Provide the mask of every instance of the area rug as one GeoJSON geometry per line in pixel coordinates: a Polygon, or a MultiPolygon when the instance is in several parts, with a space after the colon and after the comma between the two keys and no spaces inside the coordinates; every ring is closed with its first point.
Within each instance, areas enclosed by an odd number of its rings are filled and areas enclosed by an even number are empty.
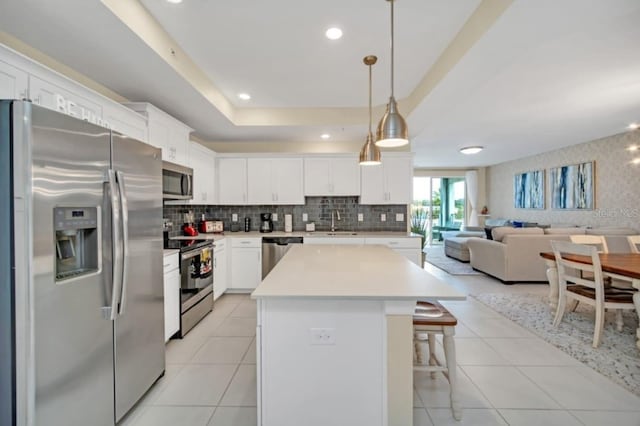
{"type": "Polygon", "coordinates": [[[433,246],[424,248],[425,257],[425,261],[452,275],[481,275],[482,273],[474,270],[469,263],[465,263],[449,257],[445,255],[443,246],[433,246]]]}
{"type": "Polygon", "coordinates": [[[548,297],[529,294],[480,294],[471,296],[507,318],[519,324],[569,355],[626,388],[640,397],[640,352],[636,346],[636,329],[638,325],[638,317],[634,311],[625,311],[623,332],[618,332],[615,328],[615,312],[607,312],[602,341],[598,349],[592,348],[595,314],[593,308],[586,305],[579,305],[575,312],[567,312],[558,328],[552,326],[553,316],[548,305],[548,297]]]}

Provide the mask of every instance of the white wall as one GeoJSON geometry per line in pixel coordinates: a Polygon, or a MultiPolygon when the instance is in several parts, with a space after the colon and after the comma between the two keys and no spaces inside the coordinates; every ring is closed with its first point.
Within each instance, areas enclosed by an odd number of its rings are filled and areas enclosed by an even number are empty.
{"type": "Polygon", "coordinates": [[[529,157],[492,166],[487,169],[487,182],[488,206],[492,218],[520,219],[544,224],[561,223],[593,226],[622,226],[640,229],[640,164],[633,164],[632,160],[640,157],[640,149],[634,152],[629,150],[630,146],[640,146],[640,130],[620,134],[529,157]],[[595,209],[591,211],[574,211],[552,210],[550,204],[549,168],[595,160],[595,209]],[[545,210],[515,209],[514,205],[514,174],[537,169],[545,169],[545,183],[546,189],[545,210]]]}

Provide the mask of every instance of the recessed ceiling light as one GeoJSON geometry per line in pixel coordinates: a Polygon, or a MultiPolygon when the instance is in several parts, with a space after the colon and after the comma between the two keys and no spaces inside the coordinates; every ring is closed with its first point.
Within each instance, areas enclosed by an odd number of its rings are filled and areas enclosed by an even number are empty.
{"type": "Polygon", "coordinates": [[[250,100],[251,98],[251,96],[249,94],[245,93],[239,93],[238,96],[239,99],[244,100],[250,100]]]}
{"type": "Polygon", "coordinates": [[[183,0],[165,0],[169,3],[176,4],[182,3],[183,0]]]}
{"type": "Polygon", "coordinates": [[[322,133],[320,137],[325,140],[326,140],[330,138],[330,134],[326,133],[323,134],[322,133]]]}
{"type": "Polygon", "coordinates": [[[636,130],[640,128],[640,124],[638,123],[632,123],[628,125],[628,129],[631,130],[636,130]]]}
{"type": "Polygon", "coordinates": [[[470,154],[476,154],[483,150],[483,147],[481,146],[470,146],[468,147],[464,147],[460,149],[460,151],[461,153],[469,155],[470,154]]]}
{"type": "Polygon", "coordinates": [[[640,164],[640,158],[636,158],[632,160],[632,163],[635,164],[640,164]]]}
{"type": "Polygon", "coordinates": [[[343,34],[342,30],[341,29],[336,27],[332,27],[332,28],[327,29],[325,33],[326,37],[331,40],[336,40],[341,38],[343,34]]]}
{"type": "Polygon", "coordinates": [[[632,151],[636,151],[640,148],[636,145],[632,145],[627,148],[628,150],[634,152],[632,151]]]}

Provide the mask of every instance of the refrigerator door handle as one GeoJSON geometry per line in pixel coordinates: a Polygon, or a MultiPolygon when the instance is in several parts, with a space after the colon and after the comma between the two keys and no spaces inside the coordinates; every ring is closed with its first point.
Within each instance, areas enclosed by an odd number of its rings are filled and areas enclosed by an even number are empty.
{"type": "Polygon", "coordinates": [[[122,262],[121,236],[120,219],[120,201],[117,193],[116,172],[110,168],[107,173],[107,179],[109,186],[111,210],[112,253],[112,286],[111,303],[107,310],[107,319],[111,320],[115,320],[118,312],[118,307],[117,305],[121,298],[121,289],[122,271],[123,267],[122,262]]]}
{"type": "Polygon", "coordinates": [[[120,315],[124,314],[125,310],[127,289],[128,279],[127,279],[129,267],[129,234],[128,225],[129,221],[128,214],[128,202],[125,189],[125,180],[123,172],[117,170],[116,174],[118,185],[120,198],[121,214],[122,238],[123,253],[122,254],[122,273],[120,299],[118,314],[120,315]]]}

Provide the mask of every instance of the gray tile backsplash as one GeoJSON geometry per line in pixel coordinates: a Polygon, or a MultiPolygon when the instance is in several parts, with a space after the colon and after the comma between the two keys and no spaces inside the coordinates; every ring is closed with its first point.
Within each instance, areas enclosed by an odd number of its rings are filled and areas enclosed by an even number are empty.
{"type": "Polygon", "coordinates": [[[163,210],[164,216],[173,222],[173,229],[169,232],[170,237],[181,235],[181,226],[184,222],[184,213],[192,210],[197,223],[203,213],[207,219],[223,220],[225,233],[229,231],[233,213],[237,213],[240,230],[244,230],[244,217],[251,217],[251,231],[258,231],[260,224],[260,213],[277,213],[278,221],[274,223],[274,231],[284,231],[284,214],[293,214],[293,231],[305,231],[305,223],[315,223],[316,231],[329,231],[331,226],[331,214],[335,211],[339,212],[341,220],[335,220],[336,231],[407,231],[407,205],[358,205],[358,197],[306,197],[306,205],[260,205],[238,206],[216,206],[194,205],[183,206],[173,205],[165,205],[163,210]],[[398,213],[404,214],[404,220],[396,222],[396,217],[398,213]],[[303,213],[308,214],[308,221],[303,223],[303,213]],[[363,222],[358,222],[358,213],[363,214],[363,222]],[[386,214],[386,221],[381,221],[381,214],[386,214]]]}

